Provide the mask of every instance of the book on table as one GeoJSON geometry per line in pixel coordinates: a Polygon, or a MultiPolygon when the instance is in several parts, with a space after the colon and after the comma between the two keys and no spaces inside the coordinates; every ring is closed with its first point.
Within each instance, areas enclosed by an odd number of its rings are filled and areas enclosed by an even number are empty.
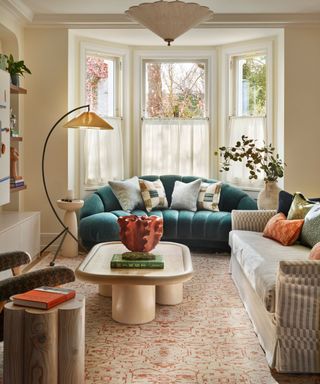
{"type": "Polygon", "coordinates": [[[156,258],[147,260],[148,259],[142,259],[128,260],[124,258],[122,254],[114,254],[111,260],[110,265],[111,268],[122,268],[143,269],[163,269],[164,267],[164,261],[162,256],[160,255],[155,255],[155,257],[156,258]]]}
{"type": "Polygon", "coordinates": [[[76,293],[75,290],[57,287],[51,287],[43,286],[38,288],[37,288],[21,294],[17,294],[11,297],[11,299],[15,305],[17,305],[35,308],[44,309],[49,309],[57,305],[74,298],[76,293]]]}

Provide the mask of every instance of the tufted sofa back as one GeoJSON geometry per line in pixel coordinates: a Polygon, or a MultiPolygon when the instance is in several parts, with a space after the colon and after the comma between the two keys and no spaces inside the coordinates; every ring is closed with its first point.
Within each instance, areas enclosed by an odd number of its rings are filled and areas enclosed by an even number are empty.
{"type": "MultiPolygon", "coordinates": [[[[97,213],[121,210],[121,207],[117,199],[109,186],[104,186],[96,191],[86,199],[85,204],[80,212],[80,219],[97,213]]],[[[221,193],[219,205],[219,210],[222,211],[230,212],[234,209],[257,209],[256,203],[243,191],[228,184],[223,183],[221,193]]],[[[175,181],[181,181],[185,183],[191,182],[199,178],[195,176],[163,175],[161,176],[153,175],[139,176],[139,178],[151,181],[156,180],[160,178],[164,186],[169,206],[171,203],[171,198],[174,187],[175,181]]],[[[212,183],[218,180],[201,178],[205,182],[212,183]]]]}

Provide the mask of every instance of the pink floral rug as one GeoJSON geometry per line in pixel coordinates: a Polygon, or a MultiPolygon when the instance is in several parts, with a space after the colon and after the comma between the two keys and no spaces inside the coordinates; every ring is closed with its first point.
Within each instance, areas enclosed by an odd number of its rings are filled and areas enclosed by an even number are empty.
{"type": "MultiPolygon", "coordinates": [[[[68,285],[86,296],[86,383],[135,384],[243,384],[267,384],[276,383],[313,384],[320,383],[320,376],[313,375],[281,375],[272,373],[268,367],[262,350],[228,271],[229,255],[223,255],[192,253],[195,273],[193,279],[185,284],[183,304],[175,306],[157,306],[156,319],[150,323],[137,326],[130,326],[117,323],[111,319],[111,299],[97,295],[97,286],[77,281],[68,285]]],[[[81,262],[82,257],[71,259],[59,258],[56,265],[66,265],[74,268],[81,262]]],[[[47,257],[37,267],[46,266],[51,257],[47,257]]],[[[2,345],[0,353],[2,361],[2,345]]]]}

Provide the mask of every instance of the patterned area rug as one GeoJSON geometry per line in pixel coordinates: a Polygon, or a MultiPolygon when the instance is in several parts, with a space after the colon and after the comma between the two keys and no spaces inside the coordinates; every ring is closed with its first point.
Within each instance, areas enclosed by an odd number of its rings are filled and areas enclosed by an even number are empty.
{"type": "MultiPolygon", "coordinates": [[[[111,299],[97,295],[97,286],[77,281],[68,285],[86,296],[86,384],[97,383],[122,384],[241,384],[270,384],[274,383],[311,384],[320,383],[320,376],[313,375],[281,375],[272,373],[268,367],[262,350],[228,271],[229,256],[208,254],[192,253],[195,273],[193,279],[185,284],[183,303],[176,306],[157,306],[155,321],[139,326],[129,326],[114,322],[111,317],[111,299]]],[[[74,259],[58,258],[56,265],[66,265],[74,268],[81,262],[82,256],[74,259]]],[[[47,266],[50,255],[35,267],[47,266]]],[[[0,354],[2,359],[2,344],[0,354]]]]}

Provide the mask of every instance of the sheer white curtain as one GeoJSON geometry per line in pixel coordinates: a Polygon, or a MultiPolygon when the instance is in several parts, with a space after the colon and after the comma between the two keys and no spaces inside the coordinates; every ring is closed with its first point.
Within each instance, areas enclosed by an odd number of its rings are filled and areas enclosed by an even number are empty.
{"type": "Polygon", "coordinates": [[[115,129],[111,130],[98,130],[88,129],[83,131],[83,146],[84,168],[84,182],[85,186],[94,186],[106,184],[110,180],[123,178],[123,148],[121,127],[122,123],[121,118],[106,118],[107,122],[115,129]]]}
{"type": "Polygon", "coordinates": [[[209,121],[206,119],[180,119],[144,119],[142,124],[141,173],[145,175],[148,174],[167,174],[196,175],[205,177],[209,177],[209,121]]]}
{"type": "MultiPolygon", "coordinates": [[[[241,140],[242,135],[248,136],[248,138],[257,140],[257,146],[263,146],[266,139],[266,117],[229,117],[229,135],[228,146],[235,146],[236,142],[241,140]]],[[[263,185],[263,180],[264,174],[260,173],[258,176],[258,180],[249,180],[249,172],[247,167],[245,167],[245,162],[232,162],[229,170],[226,174],[226,181],[242,186],[256,187],[259,188],[263,185]]]]}

